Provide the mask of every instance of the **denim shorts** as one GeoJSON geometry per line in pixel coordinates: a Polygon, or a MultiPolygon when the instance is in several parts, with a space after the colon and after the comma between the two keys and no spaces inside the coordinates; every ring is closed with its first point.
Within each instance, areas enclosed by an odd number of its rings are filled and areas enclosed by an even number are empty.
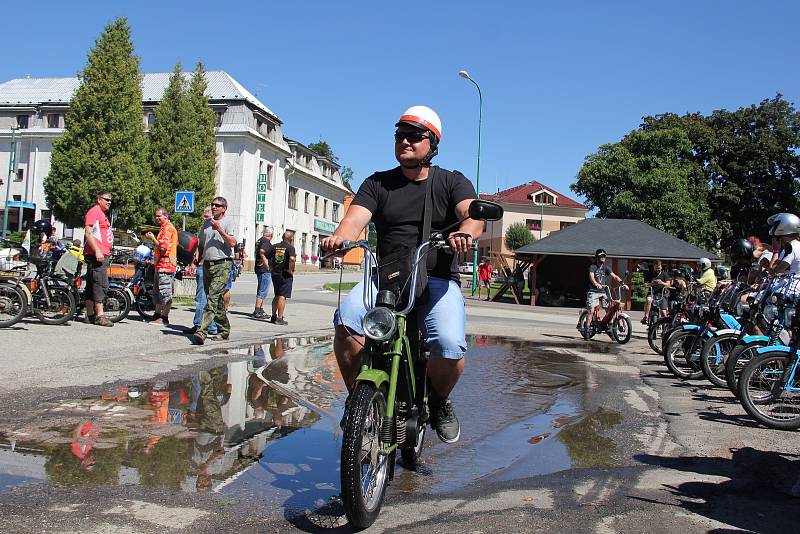
{"type": "MultiPolygon", "coordinates": [[[[466,351],[466,318],[465,305],[459,285],[455,281],[430,277],[428,281],[428,297],[426,301],[416,305],[418,326],[424,338],[431,357],[440,357],[457,360],[462,358],[466,351]]],[[[338,326],[343,325],[357,334],[363,336],[362,320],[366,312],[363,302],[363,281],[357,284],[344,299],[334,315],[334,324],[338,326]]]]}
{"type": "Polygon", "coordinates": [[[258,277],[257,298],[262,299],[266,299],[272,280],[272,276],[271,272],[262,272],[257,275],[258,277]]]}

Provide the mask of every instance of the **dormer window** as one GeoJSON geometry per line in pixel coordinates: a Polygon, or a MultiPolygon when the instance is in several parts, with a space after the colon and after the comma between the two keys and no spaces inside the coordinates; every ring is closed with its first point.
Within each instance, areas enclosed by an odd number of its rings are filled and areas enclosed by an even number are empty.
{"type": "Polygon", "coordinates": [[[537,205],[555,205],[555,197],[551,194],[545,191],[541,191],[532,195],[533,203],[537,205]]]}

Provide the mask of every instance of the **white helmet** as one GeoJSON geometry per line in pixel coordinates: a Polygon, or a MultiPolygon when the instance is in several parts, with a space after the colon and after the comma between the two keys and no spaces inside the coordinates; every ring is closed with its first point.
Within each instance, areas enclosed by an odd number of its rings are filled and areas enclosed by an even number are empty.
{"type": "Polygon", "coordinates": [[[433,110],[425,106],[418,105],[408,108],[401,116],[399,120],[395,125],[397,127],[402,123],[409,124],[418,128],[425,129],[429,131],[436,137],[435,141],[436,145],[441,140],[442,132],[442,127],[440,118],[433,110]]]}
{"type": "Polygon", "coordinates": [[[711,262],[708,258],[702,257],[697,261],[700,265],[702,270],[704,271],[711,268],[711,262]]]}
{"type": "Polygon", "coordinates": [[[800,234],[800,218],[794,214],[788,213],[780,213],[770,216],[767,220],[767,222],[770,227],[769,231],[769,235],[774,236],[778,236],[800,234]]]}

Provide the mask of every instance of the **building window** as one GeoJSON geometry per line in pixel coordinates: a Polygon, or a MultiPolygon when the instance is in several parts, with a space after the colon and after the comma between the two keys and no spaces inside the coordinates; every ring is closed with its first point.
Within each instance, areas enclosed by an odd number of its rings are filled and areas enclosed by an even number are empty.
{"type": "Polygon", "coordinates": [[[534,203],[538,205],[540,204],[547,205],[553,205],[555,202],[555,198],[550,194],[545,192],[541,192],[534,196],[534,203]]]}
{"type": "Polygon", "coordinates": [[[315,195],[314,206],[314,216],[319,216],[319,197],[315,195]]]}
{"type": "Polygon", "coordinates": [[[148,129],[150,129],[155,125],[156,121],[156,117],[155,113],[148,113],[147,116],[147,123],[148,129]]]}
{"type": "Polygon", "coordinates": [[[323,201],[323,205],[322,218],[328,218],[328,200],[326,199],[324,200],[323,201]]]}
{"type": "Polygon", "coordinates": [[[333,203],[332,210],[332,221],[338,223],[339,221],[339,205],[335,203],[333,203]]]}
{"type": "Polygon", "coordinates": [[[310,203],[310,193],[306,192],[305,194],[304,203],[304,211],[305,213],[309,213],[310,203]]]}
{"type": "Polygon", "coordinates": [[[298,188],[290,186],[288,192],[288,199],[287,204],[290,209],[297,209],[297,198],[298,188]]]}
{"type": "Polygon", "coordinates": [[[216,114],[215,127],[219,127],[222,125],[224,112],[220,111],[219,110],[216,114]]]}
{"type": "Polygon", "coordinates": [[[20,182],[24,180],[24,175],[25,173],[24,168],[19,168],[17,171],[15,178],[15,181],[20,182]]]}
{"type": "Polygon", "coordinates": [[[48,128],[59,128],[60,126],[60,114],[48,114],[47,117],[47,122],[48,128]]]}
{"type": "Polygon", "coordinates": [[[27,115],[17,115],[16,117],[17,127],[21,129],[25,129],[29,128],[29,116],[27,115]]]}
{"type": "Polygon", "coordinates": [[[560,230],[562,230],[566,228],[575,224],[574,222],[566,221],[561,221],[560,224],[560,230]]]}
{"type": "Polygon", "coordinates": [[[268,163],[266,167],[267,181],[267,189],[272,191],[273,187],[273,165],[269,164],[268,163]]]}
{"type": "Polygon", "coordinates": [[[317,243],[317,235],[312,235],[311,242],[311,256],[318,256],[317,243]]]}
{"type": "Polygon", "coordinates": [[[542,229],[542,223],[541,219],[526,219],[526,225],[530,231],[538,231],[542,229]]]}
{"type": "Polygon", "coordinates": [[[301,258],[307,254],[307,240],[308,234],[306,233],[302,233],[301,240],[301,258]]]}

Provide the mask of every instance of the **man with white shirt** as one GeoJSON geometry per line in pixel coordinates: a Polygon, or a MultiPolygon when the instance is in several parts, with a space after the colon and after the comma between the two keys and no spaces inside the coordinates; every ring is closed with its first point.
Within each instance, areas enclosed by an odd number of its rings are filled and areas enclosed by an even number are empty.
{"type": "Polygon", "coordinates": [[[780,252],[777,263],[773,268],[775,274],[779,274],[788,271],[791,275],[796,275],[800,273],[800,218],[793,214],[789,213],[779,213],[770,217],[767,221],[770,226],[770,235],[778,238],[778,243],[780,248],[780,252]]]}

